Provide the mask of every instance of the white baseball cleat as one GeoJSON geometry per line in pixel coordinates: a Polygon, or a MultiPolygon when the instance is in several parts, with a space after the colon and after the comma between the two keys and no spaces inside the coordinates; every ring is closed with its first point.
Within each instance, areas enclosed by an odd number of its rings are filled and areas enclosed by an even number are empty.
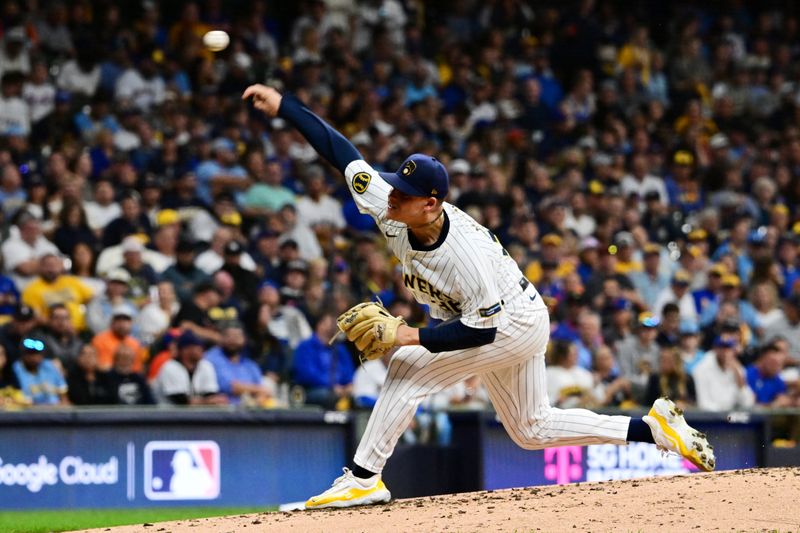
{"type": "Polygon", "coordinates": [[[643,421],[648,424],[652,432],[655,442],[660,449],[678,454],[689,460],[700,469],[707,472],[714,470],[715,466],[715,458],[713,448],[709,443],[705,435],[689,426],[684,419],[683,411],[667,398],[662,397],[655,401],[647,416],[643,416],[643,421]]]}
{"type": "Polygon", "coordinates": [[[391,494],[381,479],[380,473],[366,479],[357,478],[348,468],[343,468],[344,474],[336,479],[330,488],[321,494],[310,498],[305,505],[305,509],[339,508],[390,502],[391,494]]]}

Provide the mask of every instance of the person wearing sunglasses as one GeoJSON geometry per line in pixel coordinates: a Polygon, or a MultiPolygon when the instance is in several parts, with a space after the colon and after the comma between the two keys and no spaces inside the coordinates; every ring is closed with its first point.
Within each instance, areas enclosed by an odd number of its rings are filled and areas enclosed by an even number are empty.
{"type": "Polygon", "coordinates": [[[67,392],[67,385],[60,371],[52,361],[45,358],[46,352],[46,347],[44,342],[38,339],[26,336],[20,343],[20,359],[14,363],[13,368],[23,394],[35,405],[68,405],[67,392]]]}

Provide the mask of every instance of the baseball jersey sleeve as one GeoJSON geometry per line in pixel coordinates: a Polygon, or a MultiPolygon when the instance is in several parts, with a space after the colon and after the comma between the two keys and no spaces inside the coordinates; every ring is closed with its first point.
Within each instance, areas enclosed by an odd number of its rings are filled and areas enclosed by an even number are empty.
{"type": "Polygon", "coordinates": [[[166,402],[165,398],[173,395],[182,394],[190,395],[190,379],[187,371],[180,363],[174,360],[169,360],[162,367],[153,383],[153,388],[159,400],[166,402]]]}
{"type": "Polygon", "coordinates": [[[474,328],[499,328],[503,323],[505,317],[502,303],[493,268],[489,259],[482,254],[471,254],[465,257],[456,256],[454,260],[456,267],[457,276],[463,297],[461,304],[461,321],[464,325],[474,328]]]}
{"type": "Polygon", "coordinates": [[[203,396],[220,392],[214,365],[203,359],[198,362],[197,368],[192,378],[192,390],[193,394],[203,396]]]}
{"type": "Polygon", "coordinates": [[[387,210],[388,196],[392,189],[390,185],[382,179],[378,172],[363,160],[354,160],[347,165],[344,173],[346,182],[360,212],[371,215],[380,222],[384,219],[387,210]]]}

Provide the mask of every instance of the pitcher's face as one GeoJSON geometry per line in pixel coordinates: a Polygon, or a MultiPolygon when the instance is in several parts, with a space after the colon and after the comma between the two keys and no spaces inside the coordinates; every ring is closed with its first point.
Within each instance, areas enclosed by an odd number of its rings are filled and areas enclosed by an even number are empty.
{"type": "Polygon", "coordinates": [[[431,197],[421,197],[408,195],[397,189],[393,189],[390,193],[388,199],[388,203],[387,218],[404,223],[411,227],[421,225],[427,222],[426,216],[436,204],[435,198],[431,197]]]}

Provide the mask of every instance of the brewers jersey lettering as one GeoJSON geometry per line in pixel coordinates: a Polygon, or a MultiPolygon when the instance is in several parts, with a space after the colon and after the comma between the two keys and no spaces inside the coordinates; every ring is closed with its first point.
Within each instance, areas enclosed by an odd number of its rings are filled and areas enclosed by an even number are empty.
{"type": "Polygon", "coordinates": [[[355,462],[369,471],[380,473],[400,436],[410,423],[421,400],[473,375],[480,375],[487,387],[492,402],[505,428],[516,443],[527,450],[554,446],[625,442],[630,417],[600,415],[584,409],[558,409],[550,406],[547,395],[544,358],[549,336],[549,317],[546,305],[493,234],[461,210],[445,201],[443,208],[445,220],[439,240],[434,245],[415,248],[410,242],[406,225],[386,218],[388,196],[393,188],[364,160],[354,160],[345,169],[345,177],[358,209],[374,218],[393,253],[402,262],[404,283],[418,302],[429,306],[432,317],[443,320],[457,319],[471,328],[498,328],[494,342],[487,345],[435,354],[420,346],[404,346],[397,349],[390,362],[387,378],[356,453],[355,462]]]}

